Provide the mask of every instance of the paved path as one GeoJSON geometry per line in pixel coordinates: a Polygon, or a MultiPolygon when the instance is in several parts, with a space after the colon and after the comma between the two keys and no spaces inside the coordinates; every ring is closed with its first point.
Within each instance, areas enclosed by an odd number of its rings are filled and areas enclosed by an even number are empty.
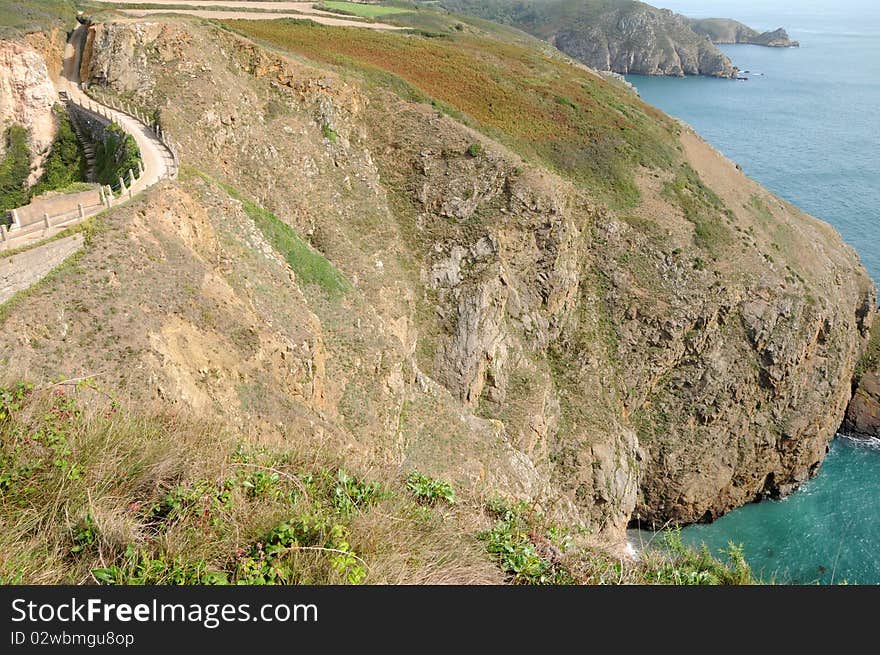
{"type": "Polygon", "coordinates": [[[143,17],[155,14],[177,13],[220,20],[264,20],[284,18],[307,18],[321,24],[336,26],[360,27],[383,30],[397,30],[405,28],[379,22],[366,22],[355,17],[347,17],[320,9],[316,9],[313,2],[279,2],[232,0],[94,0],[100,3],[111,3],[118,6],[123,5],[167,5],[168,9],[143,9],[119,7],[119,11],[132,17],[143,17]]]}
{"type": "MultiPolygon", "coordinates": [[[[113,119],[127,133],[132,135],[138,145],[144,170],[131,186],[125,195],[131,197],[143,191],[165,177],[176,175],[177,165],[171,152],[146,124],[122,112],[115,110],[89,98],[79,87],[79,72],[82,48],[88,29],[79,23],[66,45],[62,74],[57,85],[59,94],[66,94],[67,101],[113,119]]],[[[94,191],[55,196],[36,201],[26,207],[15,210],[18,214],[16,224],[7,230],[0,244],[0,250],[17,249],[43,239],[104,210],[103,198],[96,186],[94,191]],[[48,216],[43,220],[33,220],[35,211],[40,212],[34,216],[48,216]]]]}
{"type": "MultiPolygon", "coordinates": [[[[107,115],[111,116],[125,131],[133,136],[139,147],[144,168],[144,174],[134,183],[131,193],[136,194],[159,181],[173,170],[174,162],[171,153],[160,141],[149,127],[137,120],[123,113],[101,104],[107,115]]],[[[97,102],[88,97],[79,87],[79,73],[82,48],[88,28],[79,23],[66,45],[63,71],[59,83],[59,90],[67,92],[68,96],[78,103],[87,107],[91,105],[98,106],[97,102]]]]}

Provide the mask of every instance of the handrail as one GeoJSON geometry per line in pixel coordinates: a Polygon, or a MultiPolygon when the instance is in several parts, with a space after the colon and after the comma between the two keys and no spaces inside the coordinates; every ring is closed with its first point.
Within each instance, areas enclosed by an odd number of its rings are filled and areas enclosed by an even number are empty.
{"type": "Polygon", "coordinates": [[[172,139],[165,128],[157,121],[148,122],[147,113],[135,106],[123,103],[119,103],[113,98],[102,93],[100,100],[92,89],[91,85],[80,83],[79,88],[86,96],[98,103],[131,117],[148,127],[158,139],[168,150],[171,155],[175,171],[172,177],[176,178],[179,171],[179,144],[172,139]]]}
{"type": "MultiPolygon", "coordinates": [[[[74,224],[113,206],[115,201],[128,195],[129,200],[133,197],[133,187],[145,176],[144,152],[138,160],[137,170],[131,169],[118,178],[116,182],[96,187],[97,195],[94,203],[77,203],[76,209],[68,209],[54,214],[43,213],[42,220],[33,220],[23,225],[18,213],[24,206],[9,211],[12,218],[12,226],[0,225],[0,250],[20,247],[22,241],[32,238],[37,232],[47,237],[54,231],[74,224]]],[[[163,179],[177,179],[180,168],[179,145],[159,122],[150,120],[146,113],[141,110],[106,96],[100,99],[95,96],[94,90],[87,84],[71,81],[72,88],[82,93],[87,102],[80,100],[77,93],[69,93],[65,90],[59,91],[59,96],[65,103],[121,126],[113,112],[125,115],[135,120],[152,133],[152,138],[148,134],[149,141],[158,141],[168,153],[160,152],[161,158],[165,160],[156,181],[163,179]]],[[[151,186],[149,179],[146,186],[151,186]]]]}

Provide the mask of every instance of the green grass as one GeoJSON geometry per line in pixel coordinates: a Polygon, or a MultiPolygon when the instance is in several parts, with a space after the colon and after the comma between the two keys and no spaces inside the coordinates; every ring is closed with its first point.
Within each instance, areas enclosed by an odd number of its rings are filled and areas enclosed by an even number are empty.
{"type": "Polygon", "coordinates": [[[485,543],[486,551],[497,560],[498,565],[514,584],[544,585],[549,584],[572,584],[576,582],[570,570],[560,561],[567,547],[566,543],[553,544],[551,539],[553,535],[548,531],[547,535],[540,534],[541,529],[531,523],[532,519],[527,513],[527,506],[520,504],[511,507],[495,504],[489,510],[497,515],[498,519],[492,528],[481,533],[478,538],[485,543]],[[549,554],[539,552],[540,545],[545,545],[549,554]]]}
{"type": "Polygon", "coordinates": [[[418,472],[413,472],[408,476],[406,481],[408,489],[415,498],[420,502],[428,504],[432,504],[441,501],[451,505],[455,504],[455,496],[454,491],[450,483],[443,481],[434,479],[418,472]]]}
{"type": "Polygon", "coordinates": [[[90,381],[71,385],[36,385],[17,383],[0,388],[0,518],[4,526],[0,556],[0,579],[94,581],[105,584],[286,584],[300,582],[362,582],[368,570],[349,542],[352,521],[380,500],[379,485],[336,468],[300,468],[284,455],[233,443],[207,427],[170,416],[129,414],[114,400],[98,413],[81,399],[98,388],[90,381]],[[135,530],[118,532],[119,520],[135,530]],[[187,459],[202,452],[197,461],[187,459]]]}
{"type": "Polygon", "coordinates": [[[83,183],[86,172],[86,160],[66,112],[58,105],[54,109],[58,130],[49,152],[43,164],[43,175],[31,189],[25,185],[30,172],[31,156],[27,141],[27,130],[23,127],[14,123],[8,127],[4,136],[6,143],[6,152],[0,166],[0,212],[27,205],[33,197],[50,191],[71,192],[85,190],[92,187],[83,183]]]}
{"type": "Polygon", "coordinates": [[[338,140],[338,134],[335,130],[331,128],[329,124],[324,123],[322,126],[322,135],[333,144],[336,144],[338,140]]]}
{"type": "Polygon", "coordinates": [[[352,285],[339,270],[322,255],[303,240],[296,231],[273,214],[248,199],[236,189],[228,185],[219,183],[222,188],[233,198],[241,202],[243,209],[254,222],[271,245],[285,260],[303,285],[313,285],[318,287],[331,297],[337,297],[346,293],[352,289],[352,285]]]}
{"type": "Polygon", "coordinates": [[[54,189],[56,192],[64,194],[71,194],[91,190],[96,188],[95,184],[86,182],[76,181],[54,189]]]}
{"type": "Polygon", "coordinates": [[[27,131],[21,125],[13,124],[6,131],[4,135],[6,151],[0,166],[0,211],[5,211],[28,204],[30,196],[26,184],[27,179],[30,171],[31,157],[27,141],[27,131]]]}
{"type": "Polygon", "coordinates": [[[60,191],[67,192],[85,179],[87,163],[84,154],[65,110],[58,105],[55,109],[56,119],[58,123],[58,131],[52,145],[43,167],[43,175],[31,191],[33,197],[49,191],[60,191]]]}
{"type": "Polygon", "coordinates": [[[743,556],[741,547],[731,544],[724,553],[725,561],[715,558],[705,545],[695,548],[685,545],[677,530],[665,532],[659,541],[660,547],[646,550],[636,562],[612,557],[600,549],[584,545],[584,535],[549,522],[545,516],[524,503],[510,504],[498,501],[489,503],[487,510],[497,518],[492,528],[481,533],[478,537],[511,583],[535,585],[604,584],[709,585],[749,585],[757,582],[743,556]]]}
{"type": "Polygon", "coordinates": [[[383,16],[406,13],[412,12],[414,8],[410,8],[395,6],[389,6],[378,4],[365,4],[349,2],[324,0],[316,5],[319,9],[324,9],[328,11],[367,18],[375,18],[383,16]]]}
{"type": "Polygon", "coordinates": [[[665,185],[663,191],[665,197],[674,202],[682,209],[685,218],[694,225],[694,240],[695,244],[717,259],[734,240],[732,232],[725,222],[727,211],[722,201],[713,191],[703,184],[695,170],[684,163],[679,169],[674,179],[665,185]]]}
{"type": "Polygon", "coordinates": [[[865,352],[857,364],[854,376],[855,381],[859,381],[866,372],[880,372],[880,318],[875,318],[874,324],[871,331],[871,335],[865,352]]]}
{"type": "Polygon", "coordinates": [[[128,179],[128,170],[138,171],[138,163],[141,157],[139,148],[134,138],[115,123],[106,129],[103,141],[99,141],[96,145],[95,153],[96,163],[96,178],[99,183],[114,186],[118,184],[119,178],[128,179]]]}
{"type": "Polygon", "coordinates": [[[73,26],[76,14],[75,3],[71,0],[4,0],[0,16],[0,38],[11,38],[22,34],[59,28],[69,29],[73,26]]]}
{"type": "Polygon", "coordinates": [[[348,584],[472,580],[472,571],[494,577],[494,570],[472,539],[463,539],[442,513],[414,501],[387,469],[366,477],[298,443],[294,435],[277,448],[262,448],[216,424],[189,419],[158,404],[147,408],[124,405],[93,381],[63,382],[34,385],[11,381],[0,388],[0,583],[149,585],[284,584],[348,584]]]}
{"type": "Polygon", "coordinates": [[[678,128],[672,121],[625,90],[588,74],[535,46],[536,42],[520,43],[501,33],[453,30],[442,38],[305,24],[299,21],[231,21],[224,23],[242,34],[318,61],[329,63],[362,75],[368,82],[381,84],[408,100],[426,98],[438,109],[512,147],[527,159],[536,160],[585,187],[617,206],[633,206],[639,199],[633,171],[641,165],[666,168],[681,158],[676,149],[678,128]]]}

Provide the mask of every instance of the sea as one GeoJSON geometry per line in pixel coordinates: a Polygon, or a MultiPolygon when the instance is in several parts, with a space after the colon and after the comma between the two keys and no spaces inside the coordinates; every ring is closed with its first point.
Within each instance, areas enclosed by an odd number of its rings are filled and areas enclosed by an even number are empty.
{"type": "MultiPolygon", "coordinates": [[[[746,82],[698,77],[678,78],[628,76],[645,101],[689,123],[710,143],[740,165],[746,173],[783,198],[833,225],[857,252],[875,283],[880,284],[880,0],[662,0],[653,3],[692,17],[732,17],[761,31],[784,27],[801,48],[780,49],[746,45],[719,46],[745,74],[746,82]]],[[[731,543],[741,545],[754,572],[763,580],[791,584],[880,584],[880,443],[837,436],[817,477],[783,501],[764,500],[733,511],[713,523],[683,529],[684,541],[696,545],[704,543],[718,554],[731,543]]]]}

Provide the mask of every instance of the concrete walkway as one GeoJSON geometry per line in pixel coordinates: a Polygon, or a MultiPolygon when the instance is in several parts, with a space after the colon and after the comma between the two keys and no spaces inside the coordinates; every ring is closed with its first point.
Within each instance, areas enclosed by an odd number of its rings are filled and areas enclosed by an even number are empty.
{"type": "Polygon", "coordinates": [[[140,150],[144,172],[131,188],[132,194],[136,194],[153,185],[174,170],[174,159],[167,147],[159,140],[150,127],[126,114],[99,103],[87,96],[79,87],[79,73],[82,49],[87,32],[86,26],[79,24],[72,34],[66,46],[63,70],[59,83],[59,91],[64,91],[77,103],[86,107],[93,106],[103,108],[105,115],[110,117],[128,133],[133,136],[140,150]]]}
{"type": "MultiPolygon", "coordinates": [[[[138,177],[135,171],[125,177],[129,180],[121,200],[131,198],[165,178],[177,176],[177,163],[171,151],[147,124],[121,111],[116,110],[90,98],[79,87],[79,73],[82,49],[88,29],[79,23],[66,45],[62,74],[57,85],[59,94],[66,102],[87,110],[104,120],[111,119],[136,140],[140,153],[143,170],[138,177]]],[[[105,198],[104,189],[96,186],[94,190],[63,195],[55,195],[37,200],[27,206],[12,211],[13,225],[9,228],[0,225],[0,250],[6,251],[29,247],[33,243],[41,241],[102,211],[113,202],[112,197],[105,198]]]]}

